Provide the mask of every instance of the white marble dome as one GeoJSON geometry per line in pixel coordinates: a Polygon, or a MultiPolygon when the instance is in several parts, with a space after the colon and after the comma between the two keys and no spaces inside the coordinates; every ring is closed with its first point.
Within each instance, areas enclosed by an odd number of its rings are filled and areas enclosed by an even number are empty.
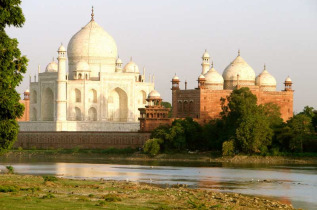
{"type": "Polygon", "coordinates": [[[205,76],[203,74],[199,74],[201,75],[197,78],[200,79],[205,79],[205,76]]]}
{"type": "Polygon", "coordinates": [[[207,51],[206,49],[204,53],[202,56],[202,58],[210,58],[210,56],[208,52],[207,51]]]}
{"type": "Polygon", "coordinates": [[[152,90],[148,95],[148,99],[161,99],[160,94],[158,91],[154,90],[152,90]]]}
{"type": "Polygon", "coordinates": [[[266,68],[264,68],[264,70],[257,76],[255,81],[256,85],[261,86],[276,86],[277,83],[275,78],[266,70],[266,68]]]}
{"type": "Polygon", "coordinates": [[[116,61],[117,64],[122,64],[123,63],[121,59],[118,57],[116,61]]]}
{"type": "Polygon", "coordinates": [[[254,86],[255,78],[255,73],[251,66],[239,55],[238,55],[235,60],[230,63],[226,68],[223,73],[223,79],[226,81],[237,81],[237,75],[239,75],[239,80],[242,81],[249,81],[251,85],[252,83],[254,86]]]}
{"type": "Polygon", "coordinates": [[[90,70],[89,67],[88,63],[84,61],[79,61],[76,65],[76,70],[83,71],[89,71],[90,70]]]}
{"type": "Polygon", "coordinates": [[[223,84],[224,82],[224,80],[222,76],[212,67],[208,72],[204,75],[206,79],[206,84],[223,84]]]}
{"type": "Polygon", "coordinates": [[[90,64],[90,61],[94,62],[102,60],[102,63],[111,63],[115,64],[117,56],[117,46],[114,39],[100,26],[93,20],[92,20],[73,36],[69,42],[67,49],[67,53],[69,62],[75,62],[79,60],[87,60],[90,64]]]}
{"type": "Polygon", "coordinates": [[[285,82],[292,82],[291,78],[288,76],[285,80],[285,82]]]}
{"type": "Polygon", "coordinates": [[[179,80],[179,77],[175,74],[173,78],[171,79],[174,80],[179,80]]]}
{"type": "Polygon", "coordinates": [[[126,64],[124,68],[124,72],[129,73],[139,73],[139,69],[137,64],[132,61],[132,58],[129,63],[126,64]]]}
{"type": "Polygon", "coordinates": [[[45,72],[57,72],[58,70],[58,65],[53,59],[53,61],[49,63],[46,67],[45,72]]]}

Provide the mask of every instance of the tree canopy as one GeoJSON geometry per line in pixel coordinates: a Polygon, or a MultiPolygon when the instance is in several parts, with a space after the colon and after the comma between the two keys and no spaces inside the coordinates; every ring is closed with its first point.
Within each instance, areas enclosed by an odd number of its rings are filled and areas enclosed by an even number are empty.
{"type": "Polygon", "coordinates": [[[17,137],[18,130],[19,128],[16,119],[22,116],[25,107],[19,103],[20,96],[15,89],[21,82],[23,78],[22,74],[26,72],[27,63],[28,61],[26,57],[21,55],[21,52],[18,47],[18,43],[17,39],[12,39],[5,33],[5,28],[12,26],[21,28],[25,21],[24,16],[20,7],[21,0],[0,0],[0,96],[0,153],[2,153],[13,145],[17,137]]]}

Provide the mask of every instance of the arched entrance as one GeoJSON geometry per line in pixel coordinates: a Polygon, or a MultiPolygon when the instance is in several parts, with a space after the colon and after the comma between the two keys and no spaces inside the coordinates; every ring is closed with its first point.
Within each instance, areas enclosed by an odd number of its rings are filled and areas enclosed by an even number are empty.
{"type": "Polygon", "coordinates": [[[109,121],[120,121],[124,122],[127,121],[128,113],[128,100],[126,92],[124,91],[120,88],[114,88],[116,89],[112,90],[109,96],[108,101],[108,117],[109,121]]]}
{"type": "Polygon", "coordinates": [[[91,121],[97,121],[97,112],[95,108],[93,107],[91,107],[88,111],[88,120],[91,121]]]}
{"type": "Polygon", "coordinates": [[[53,121],[54,119],[54,96],[53,92],[50,88],[46,88],[44,92],[43,91],[42,99],[42,103],[41,112],[42,120],[45,121],[53,121]]]}

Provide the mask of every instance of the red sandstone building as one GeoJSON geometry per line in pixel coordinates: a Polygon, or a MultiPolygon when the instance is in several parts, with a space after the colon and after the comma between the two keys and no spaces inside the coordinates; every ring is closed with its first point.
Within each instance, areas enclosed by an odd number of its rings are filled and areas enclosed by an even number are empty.
{"type": "Polygon", "coordinates": [[[241,57],[239,52],[237,57],[226,67],[222,75],[219,74],[210,63],[210,56],[206,50],[202,57],[202,71],[198,79],[198,86],[194,89],[187,89],[187,85],[185,81],[185,89],[181,90],[179,86],[180,80],[175,74],[172,80],[172,119],[160,119],[155,115],[152,116],[142,115],[142,113],[147,113],[155,110],[155,109],[163,111],[161,106],[157,107],[149,106],[141,110],[141,116],[140,120],[141,124],[140,131],[149,131],[161,124],[170,124],[173,119],[180,118],[191,117],[195,120],[201,123],[205,123],[212,119],[219,118],[221,110],[221,98],[225,98],[230,95],[233,89],[244,87],[248,87],[257,97],[258,104],[274,103],[280,107],[281,116],[285,122],[286,121],[293,116],[293,98],[292,81],[288,76],[284,83],[285,87],[284,90],[278,91],[276,89],[276,80],[267,70],[265,66],[262,72],[257,77],[251,66],[241,57]]]}
{"type": "Polygon", "coordinates": [[[30,97],[30,93],[29,90],[26,90],[24,93],[24,99],[19,101],[20,103],[24,105],[25,109],[22,117],[16,120],[19,121],[29,121],[29,113],[30,99],[29,101],[30,97]]]}

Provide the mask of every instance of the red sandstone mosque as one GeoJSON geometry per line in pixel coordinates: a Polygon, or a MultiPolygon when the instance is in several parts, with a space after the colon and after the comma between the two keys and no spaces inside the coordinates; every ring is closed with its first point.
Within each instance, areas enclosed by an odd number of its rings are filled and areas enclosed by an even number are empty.
{"type": "Polygon", "coordinates": [[[150,131],[161,124],[169,124],[176,118],[193,117],[197,122],[204,123],[212,119],[219,118],[221,110],[221,103],[220,99],[230,95],[233,89],[243,87],[247,87],[257,96],[258,104],[275,103],[280,107],[281,116],[285,122],[293,116],[293,98],[292,81],[288,76],[284,82],[285,88],[281,91],[276,91],[276,80],[267,70],[265,66],[262,72],[257,77],[252,67],[240,56],[240,50],[238,56],[227,66],[221,75],[215,70],[212,62],[210,65],[210,56],[206,50],[202,57],[202,71],[198,79],[198,84],[196,89],[187,89],[187,85],[185,81],[185,89],[181,90],[179,86],[180,81],[179,77],[175,75],[172,79],[172,119],[167,117],[166,110],[161,106],[161,102],[160,94],[155,90],[150,93],[148,97],[149,105],[144,108],[140,109],[140,131],[150,131]]]}

